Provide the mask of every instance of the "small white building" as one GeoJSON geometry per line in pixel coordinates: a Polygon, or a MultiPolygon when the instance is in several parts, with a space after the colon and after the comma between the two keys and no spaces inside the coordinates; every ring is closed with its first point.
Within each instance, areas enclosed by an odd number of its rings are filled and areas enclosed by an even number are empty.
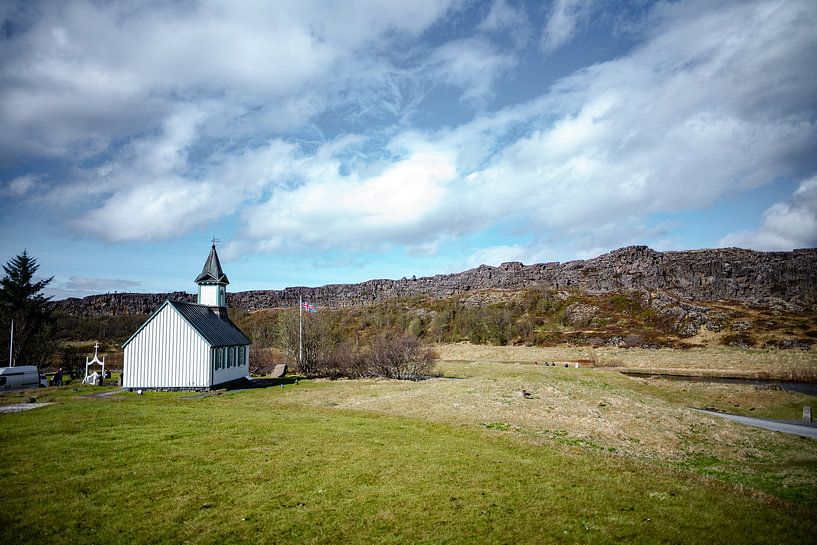
{"type": "Polygon", "coordinates": [[[201,273],[195,280],[199,287],[197,304],[167,300],[150,317],[123,345],[124,353],[123,386],[129,389],[205,389],[236,380],[249,375],[249,340],[229,318],[226,306],[226,286],[229,282],[222,270],[214,243],[201,273]]]}

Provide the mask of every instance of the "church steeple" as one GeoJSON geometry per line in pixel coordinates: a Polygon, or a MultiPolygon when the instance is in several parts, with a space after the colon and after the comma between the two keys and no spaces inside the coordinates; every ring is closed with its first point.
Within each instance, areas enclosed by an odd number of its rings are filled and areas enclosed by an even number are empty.
{"type": "Polygon", "coordinates": [[[200,283],[209,281],[218,283],[229,284],[227,277],[223,271],[216,251],[215,242],[213,242],[209,255],[201,272],[194,282],[201,284],[200,283]]]}
{"type": "Polygon", "coordinates": [[[198,304],[205,305],[212,307],[226,307],[226,285],[230,283],[223,271],[216,250],[214,239],[212,245],[210,252],[202,270],[194,281],[199,285],[198,296],[198,304]]]}

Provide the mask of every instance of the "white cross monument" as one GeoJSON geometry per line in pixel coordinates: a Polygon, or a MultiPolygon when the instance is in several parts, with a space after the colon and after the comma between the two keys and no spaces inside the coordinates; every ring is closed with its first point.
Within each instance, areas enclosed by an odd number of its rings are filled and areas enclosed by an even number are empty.
{"type": "Polygon", "coordinates": [[[89,360],[86,356],[85,375],[83,382],[84,384],[102,385],[105,371],[105,362],[104,364],[105,357],[100,361],[98,357],[98,349],[99,345],[97,341],[94,346],[95,350],[94,356],[92,360],[89,360]],[[89,374],[89,368],[94,365],[102,366],[99,372],[95,371],[89,374]]]}

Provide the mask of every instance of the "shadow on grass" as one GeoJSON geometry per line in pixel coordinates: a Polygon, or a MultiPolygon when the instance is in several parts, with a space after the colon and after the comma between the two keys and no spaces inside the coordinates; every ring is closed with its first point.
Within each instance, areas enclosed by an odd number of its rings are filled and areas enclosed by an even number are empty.
{"type": "Polygon", "coordinates": [[[258,378],[248,379],[245,377],[223,385],[223,389],[227,391],[232,391],[252,389],[257,389],[273,387],[278,387],[285,385],[297,384],[300,380],[304,380],[305,377],[298,375],[294,375],[275,378],[258,378]]]}

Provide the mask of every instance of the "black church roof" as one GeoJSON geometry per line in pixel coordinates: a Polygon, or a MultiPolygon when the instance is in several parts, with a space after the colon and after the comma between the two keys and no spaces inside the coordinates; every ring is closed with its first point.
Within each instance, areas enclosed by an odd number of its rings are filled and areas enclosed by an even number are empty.
{"type": "Polygon", "coordinates": [[[202,270],[202,271],[195,280],[196,283],[201,283],[214,282],[222,284],[229,284],[228,278],[223,271],[216,251],[215,244],[213,244],[211,250],[202,270]]]}
{"type": "Polygon", "coordinates": [[[191,326],[213,347],[244,345],[249,345],[251,342],[227,316],[225,311],[220,317],[207,306],[185,302],[169,301],[170,305],[174,307],[191,326]]]}
{"type": "Polygon", "coordinates": [[[221,347],[247,345],[252,343],[235,324],[227,316],[225,311],[221,316],[212,311],[209,306],[184,302],[168,300],[123,344],[123,348],[131,342],[161,311],[167,305],[172,306],[190,326],[194,328],[211,347],[221,347]]]}

